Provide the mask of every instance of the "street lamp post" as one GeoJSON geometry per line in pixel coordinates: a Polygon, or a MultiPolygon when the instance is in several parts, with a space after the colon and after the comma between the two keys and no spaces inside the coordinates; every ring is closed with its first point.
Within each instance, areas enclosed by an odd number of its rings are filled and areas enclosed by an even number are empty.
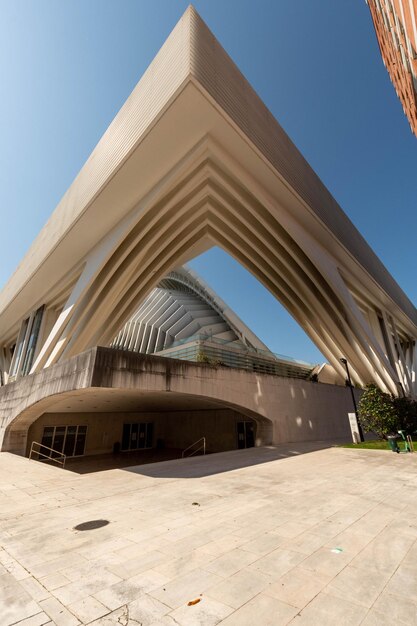
{"type": "Polygon", "coordinates": [[[345,366],[347,375],[348,385],[350,388],[354,409],[355,414],[358,426],[359,437],[361,442],[365,441],[362,429],[358,415],[357,407],[350,375],[347,359],[345,358],[340,358],[340,362],[345,366]]]}

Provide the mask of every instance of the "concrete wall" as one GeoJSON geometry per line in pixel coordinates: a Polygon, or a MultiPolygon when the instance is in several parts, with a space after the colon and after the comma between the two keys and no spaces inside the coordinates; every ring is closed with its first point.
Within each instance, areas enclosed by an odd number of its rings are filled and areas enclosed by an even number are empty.
{"type": "Polygon", "coordinates": [[[89,393],[94,393],[97,398],[111,390],[121,397],[133,397],[138,410],[144,397],[150,395],[161,402],[169,400],[170,410],[175,410],[175,402],[185,398],[196,399],[205,400],[257,420],[256,445],[267,445],[276,443],[351,438],[347,415],[352,409],[352,401],[348,388],[237,370],[126,352],[104,348],[95,348],[61,364],[47,368],[41,372],[21,379],[0,389],[0,449],[25,454],[28,429],[42,414],[58,412],[57,402],[68,404],[89,393]]]}
{"type": "Polygon", "coordinates": [[[202,437],[206,437],[206,448],[208,452],[226,451],[237,448],[237,422],[250,419],[236,411],[225,409],[218,410],[196,411],[182,411],[171,413],[149,414],[150,419],[154,415],[156,438],[162,438],[167,448],[179,448],[184,449],[202,437]]]}
{"type": "Polygon", "coordinates": [[[300,380],[279,378],[274,386],[275,398],[270,400],[274,405],[270,415],[273,425],[273,443],[341,439],[350,437],[350,428],[347,415],[353,410],[349,388],[300,380]]]}
{"type": "Polygon", "coordinates": [[[24,377],[6,385],[0,388],[0,450],[6,450],[22,454],[26,448],[27,431],[29,427],[37,418],[54,405],[57,396],[62,397],[66,394],[71,394],[80,389],[88,389],[91,385],[91,379],[94,369],[96,354],[94,349],[79,355],[76,359],[72,359],[51,368],[45,369],[38,374],[24,377]]]}
{"type": "Polygon", "coordinates": [[[65,413],[45,413],[31,425],[28,432],[26,454],[29,454],[32,441],[41,442],[44,426],[54,426],[87,425],[87,432],[85,454],[89,455],[112,452],[114,442],[121,442],[123,423],[152,422],[154,426],[153,447],[159,439],[163,439],[166,448],[173,448],[184,449],[202,437],[206,436],[206,448],[208,452],[216,452],[237,449],[237,422],[248,420],[248,418],[232,410],[224,409],[201,411],[178,411],[170,413],[65,413]]]}
{"type": "Polygon", "coordinates": [[[282,442],[320,440],[350,437],[347,414],[352,411],[352,401],[349,390],[345,387],[336,386],[227,368],[209,366],[205,364],[186,362],[101,348],[97,348],[97,355],[92,382],[95,386],[130,389],[137,386],[145,390],[157,389],[217,400],[258,421],[257,436],[259,445],[282,442]]]}

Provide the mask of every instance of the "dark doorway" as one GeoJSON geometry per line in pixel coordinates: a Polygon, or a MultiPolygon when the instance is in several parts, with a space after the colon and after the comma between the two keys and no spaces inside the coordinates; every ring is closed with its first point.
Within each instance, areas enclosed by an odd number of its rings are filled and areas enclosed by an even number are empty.
{"type": "Polygon", "coordinates": [[[122,443],[122,450],[127,450],[148,449],[153,447],[153,423],[141,423],[123,424],[122,443]]]}
{"type": "Polygon", "coordinates": [[[242,449],[247,448],[254,447],[255,440],[254,423],[253,421],[238,421],[237,424],[237,429],[238,449],[242,449]]]}

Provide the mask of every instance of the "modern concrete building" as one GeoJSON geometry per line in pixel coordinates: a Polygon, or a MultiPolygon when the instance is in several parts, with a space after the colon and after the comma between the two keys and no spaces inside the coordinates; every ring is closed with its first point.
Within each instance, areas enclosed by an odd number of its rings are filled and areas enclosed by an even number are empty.
{"type": "Polygon", "coordinates": [[[305,330],[329,361],[340,380],[346,376],[340,358],[347,359],[354,382],[361,386],[372,380],[389,393],[415,395],[417,312],[413,306],[191,6],[176,27],[110,126],[0,295],[1,448],[25,454],[29,441],[42,439],[69,451],[110,451],[115,442],[128,449],[162,443],[181,448],[200,433],[213,433],[212,450],[237,444],[236,428],[246,445],[348,435],[346,412],[352,408],[345,388],[302,380],[303,365],[286,362],[287,373],[273,368],[285,367],[200,282],[178,267],[215,244],[226,250],[264,284],[305,330]],[[204,336],[202,363],[168,360],[166,354],[185,357],[182,339],[198,354],[191,331],[204,336]],[[250,367],[224,367],[242,356],[242,348],[248,349],[250,367]],[[131,350],[162,353],[165,357],[134,354],[131,350]],[[148,415],[160,415],[159,426],[148,415]]]}
{"type": "MultiPolygon", "coordinates": [[[[185,360],[206,363],[295,378],[309,379],[313,376],[326,382],[330,367],[325,368],[272,353],[202,279],[189,269],[184,267],[169,273],[150,294],[131,318],[124,326],[109,346],[115,348],[185,360]]],[[[337,374],[332,370],[332,382],[337,379],[337,374]]],[[[343,379],[338,379],[339,384],[344,384],[343,379]]]]}
{"type": "Polygon", "coordinates": [[[412,132],[417,136],[417,0],[367,0],[381,53],[382,59],[403,107],[404,112],[408,119],[412,132]]]}

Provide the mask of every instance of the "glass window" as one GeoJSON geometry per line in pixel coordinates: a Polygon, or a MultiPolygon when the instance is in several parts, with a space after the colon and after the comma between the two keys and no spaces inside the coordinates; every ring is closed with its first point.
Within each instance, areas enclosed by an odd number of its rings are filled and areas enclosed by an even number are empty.
{"type": "Polygon", "coordinates": [[[57,456],[57,453],[61,453],[63,452],[65,436],[66,432],[66,427],[64,426],[60,426],[55,428],[54,440],[53,443],[52,447],[56,453],[53,453],[52,456],[57,456]]]}
{"type": "Polygon", "coordinates": [[[45,458],[45,456],[50,456],[51,453],[50,448],[52,448],[54,432],[54,427],[45,427],[44,430],[41,443],[42,443],[42,446],[47,446],[44,448],[42,447],[40,448],[41,458],[45,458]]]}
{"type": "Polygon", "coordinates": [[[153,423],[147,423],[146,440],[145,448],[152,448],[153,444],[153,423]]]}
{"type": "Polygon", "coordinates": [[[84,455],[85,449],[87,426],[78,426],[74,456],[79,456],[84,455]]]}
{"type": "Polygon", "coordinates": [[[142,449],[146,447],[146,425],[145,423],[141,423],[140,425],[139,423],[139,438],[138,447],[142,449]]]}
{"type": "Polygon", "coordinates": [[[29,318],[27,318],[22,324],[19,335],[13,355],[10,373],[10,378],[16,375],[21,358],[24,345],[25,341],[26,334],[29,322],[29,318]]]}
{"type": "Polygon", "coordinates": [[[123,424],[122,445],[122,450],[128,450],[129,448],[130,436],[130,432],[131,424],[123,424]]]}
{"type": "Polygon", "coordinates": [[[29,374],[33,362],[42,319],[44,310],[44,305],[37,310],[33,319],[27,344],[25,352],[23,364],[21,371],[23,375],[29,374]]]}
{"type": "Polygon", "coordinates": [[[137,449],[138,447],[138,424],[132,424],[131,427],[131,432],[130,449],[137,449]]]}
{"type": "Polygon", "coordinates": [[[122,439],[122,443],[121,450],[132,450],[152,448],[153,442],[153,423],[131,423],[127,424],[123,424],[122,439]]]}
{"type": "Polygon", "coordinates": [[[77,430],[77,426],[68,426],[65,439],[64,452],[65,456],[74,456],[74,451],[76,440],[77,430]]]}
{"type": "Polygon", "coordinates": [[[41,444],[46,447],[39,450],[44,455],[50,457],[58,457],[61,452],[69,457],[84,455],[85,449],[87,426],[83,425],[76,426],[46,426],[44,429],[41,444]]]}

